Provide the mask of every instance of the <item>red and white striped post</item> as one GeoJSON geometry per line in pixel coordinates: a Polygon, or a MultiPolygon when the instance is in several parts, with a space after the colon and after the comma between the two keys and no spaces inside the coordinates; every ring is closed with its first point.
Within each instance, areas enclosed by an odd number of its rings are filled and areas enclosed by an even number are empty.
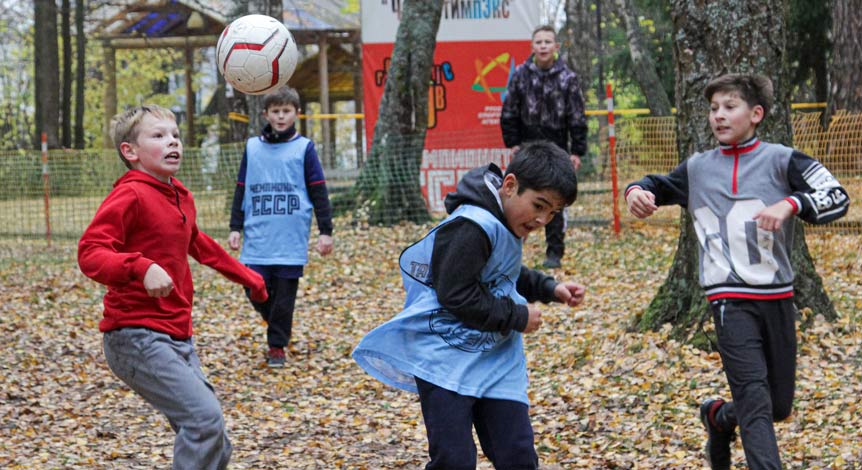
{"type": "Polygon", "coordinates": [[[44,207],[46,230],[46,239],[49,247],[51,243],[50,204],[50,194],[49,175],[48,154],[47,135],[44,131],[41,135],[41,148],[42,170],[43,183],[44,203],[44,207]]]}
{"type": "Polygon", "coordinates": [[[616,140],[614,122],[612,85],[609,81],[606,85],[606,91],[609,145],[609,150],[612,184],[613,208],[613,229],[615,234],[620,234],[620,229],[619,191],[618,183],[617,166],[615,148],[616,140]]]}

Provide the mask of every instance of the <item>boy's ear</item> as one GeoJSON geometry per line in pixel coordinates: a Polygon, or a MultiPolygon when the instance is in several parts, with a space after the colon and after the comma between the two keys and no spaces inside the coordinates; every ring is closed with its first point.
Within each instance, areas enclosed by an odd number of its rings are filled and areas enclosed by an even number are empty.
{"type": "Polygon", "coordinates": [[[764,108],[760,105],[755,105],[752,109],[752,123],[756,125],[760,123],[764,119],[765,115],[764,108]]]}
{"type": "Polygon", "coordinates": [[[121,142],[119,149],[120,152],[126,160],[131,161],[136,161],[137,157],[136,152],[134,147],[131,143],[127,142],[121,142]]]}
{"type": "Polygon", "coordinates": [[[505,176],[501,185],[500,192],[508,197],[510,197],[517,193],[518,185],[517,177],[513,174],[510,173],[505,176]]]}

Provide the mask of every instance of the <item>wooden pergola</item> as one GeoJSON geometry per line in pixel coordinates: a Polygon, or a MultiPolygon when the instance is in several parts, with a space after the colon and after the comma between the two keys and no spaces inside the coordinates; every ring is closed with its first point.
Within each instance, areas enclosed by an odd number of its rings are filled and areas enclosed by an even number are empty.
{"type": "MultiPolygon", "coordinates": [[[[110,148],[109,120],[117,111],[116,55],[118,49],[175,48],[185,50],[186,128],[184,138],[188,143],[196,142],[195,129],[195,103],[193,87],[194,49],[216,46],[219,35],[230,20],[222,14],[234,9],[233,1],[169,0],[133,0],[103,22],[97,31],[97,38],[103,42],[106,84],[104,100],[105,106],[104,137],[105,146],[110,148]]],[[[362,95],[358,12],[344,14],[348,2],[344,0],[283,0],[284,23],[292,33],[299,46],[317,45],[317,59],[308,58],[300,63],[290,83],[300,92],[304,102],[319,102],[324,115],[331,113],[331,101],[352,100],[356,103],[357,114],[361,112],[362,95]]],[[[332,128],[325,118],[323,122],[325,148],[332,148],[328,143],[334,141],[332,128]]],[[[362,149],[361,120],[357,118],[357,148],[362,149]]]]}

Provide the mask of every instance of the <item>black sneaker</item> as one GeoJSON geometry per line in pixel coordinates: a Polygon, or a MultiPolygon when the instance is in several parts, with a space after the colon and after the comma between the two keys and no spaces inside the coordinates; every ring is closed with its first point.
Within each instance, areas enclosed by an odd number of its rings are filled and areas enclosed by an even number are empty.
{"type": "Polygon", "coordinates": [[[714,417],[719,408],[725,404],[725,401],[721,399],[708,399],[701,404],[700,409],[700,418],[708,434],[705,452],[707,460],[712,470],[730,470],[731,466],[731,444],[735,439],[736,435],[733,430],[723,430],[714,425],[709,418],[710,414],[714,417]]]}
{"type": "Polygon", "coordinates": [[[270,347],[270,348],[267,354],[267,366],[271,368],[277,368],[284,367],[286,360],[284,348],[276,347],[270,347]]]}
{"type": "Polygon", "coordinates": [[[560,268],[561,266],[561,262],[560,258],[552,256],[548,256],[544,261],[542,265],[542,266],[546,268],[553,269],[560,268]]]}

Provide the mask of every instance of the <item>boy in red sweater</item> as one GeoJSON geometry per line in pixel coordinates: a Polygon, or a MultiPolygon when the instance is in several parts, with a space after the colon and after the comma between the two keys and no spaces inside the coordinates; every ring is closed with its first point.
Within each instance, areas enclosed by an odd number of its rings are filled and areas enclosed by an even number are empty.
{"type": "Polygon", "coordinates": [[[182,145],[173,112],[158,106],[146,105],[132,108],[115,116],[111,123],[111,135],[121,159],[130,170],[115,182],[114,188],[101,205],[78,245],[78,262],[83,274],[108,287],[104,299],[104,316],[98,327],[104,333],[103,346],[109,367],[121,380],[166,416],[176,434],[173,465],[175,469],[222,469],[227,467],[232,448],[226,432],[221,408],[212,386],[204,376],[193,346],[191,313],[194,291],[188,256],[216,270],[229,279],[250,289],[252,299],[261,302],[268,298],[262,277],[241,264],[196,226],[196,211],[191,193],[174,177],[182,161],[182,145]]]}

